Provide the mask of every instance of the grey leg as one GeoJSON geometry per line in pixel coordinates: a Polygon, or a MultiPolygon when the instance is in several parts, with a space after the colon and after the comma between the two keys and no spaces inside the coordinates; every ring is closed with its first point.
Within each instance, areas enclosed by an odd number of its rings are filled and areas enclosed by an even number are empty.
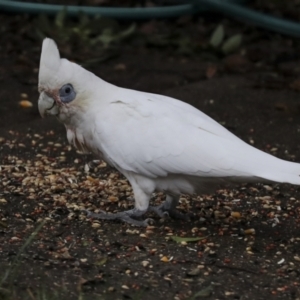
{"type": "Polygon", "coordinates": [[[87,211],[87,216],[91,218],[101,219],[108,220],[120,220],[133,225],[146,227],[149,225],[148,222],[153,219],[140,220],[133,219],[135,218],[143,216],[148,210],[149,203],[152,192],[153,192],[154,186],[152,187],[151,183],[147,182],[145,178],[139,178],[137,175],[133,176],[129,174],[127,177],[131,184],[133,189],[135,201],[135,208],[127,211],[121,212],[114,214],[109,214],[102,212],[98,214],[87,211]]]}
{"type": "Polygon", "coordinates": [[[173,195],[167,194],[165,202],[164,202],[160,205],[155,207],[150,205],[149,210],[150,211],[157,213],[156,214],[162,218],[169,216],[172,218],[177,219],[188,220],[190,219],[188,214],[184,214],[180,212],[176,209],[176,207],[179,201],[180,195],[173,195]]]}
{"type": "Polygon", "coordinates": [[[120,220],[133,225],[146,227],[150,224],[147,223],[152,219],[147,219],[140,221],[133,218],[138,217],[139,217],[143,215],[147,210],[142,211],[135,208],[134,209],[128,210],[126,211],[113,214],[109,214],[104,212],[98,213],[93,213],[87,210],[83,210],[87,213],[87,217],[96,219],[111,220],[120,220]]]}

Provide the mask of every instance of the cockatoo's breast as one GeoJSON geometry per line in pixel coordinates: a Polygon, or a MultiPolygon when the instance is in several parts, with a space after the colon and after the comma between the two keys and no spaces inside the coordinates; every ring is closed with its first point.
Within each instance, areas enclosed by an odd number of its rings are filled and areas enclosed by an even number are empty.
{"type": "Polygon", "coordinates": [[[67,133],[67,138],[70,144],[74,146],[75,148],[84,153],[91,153],[92,151],[89,146],[88,143],[87,144],[83,135],[78,129],[74,129],[66,127],[67,133]]]}
{"type": "Polygon", "coordinates": [[[66,126],[67,134],[67,138],[70,144],[74,146],[75,148],[81,152],[86,154],[90,154],[92,153],[96,155],[101,159],[105,159],[103,154],[101,150],[93,144],[93,138],[88,133],[84,132],[78,128],[72,128],[68,126],[66,126]]]}

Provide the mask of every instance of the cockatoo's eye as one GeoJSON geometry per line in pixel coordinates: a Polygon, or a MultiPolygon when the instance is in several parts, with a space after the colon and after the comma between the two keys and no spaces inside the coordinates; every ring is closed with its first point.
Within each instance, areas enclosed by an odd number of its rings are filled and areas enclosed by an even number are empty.
{"type": "Polygon", "coordinates": [[[70,84],[65,84],[60,88],[59,93],[60,98],[63,103],[68,103],[74,100],[76,96],[76,93],[72,85],[70,84]]]}

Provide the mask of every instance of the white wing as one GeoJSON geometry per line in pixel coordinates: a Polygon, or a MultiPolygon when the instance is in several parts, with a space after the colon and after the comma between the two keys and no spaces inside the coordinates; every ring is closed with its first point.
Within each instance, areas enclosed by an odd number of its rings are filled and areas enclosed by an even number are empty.
{"type": "MultiPolygon", "coordinates": [[[[295,173],[299,174],[300,169],[297,164],[283,161],[259,150],[245,143],[208,116],[195,108],[183,102],[168,97],[129,90],[120,88],[104,111],[96,111],[95,141],[104,152],[119,169],[130,171],[149,177],[162,177],[172,174],[207,177],[245,177],[249,179],[255,177],[265,178],[270,180],[290,182],[290,179],[282,180],[282,175],[278,176],[277,172],[295,173]]],[[[300,181],[298,176],[294,181],[300,181]]]]}

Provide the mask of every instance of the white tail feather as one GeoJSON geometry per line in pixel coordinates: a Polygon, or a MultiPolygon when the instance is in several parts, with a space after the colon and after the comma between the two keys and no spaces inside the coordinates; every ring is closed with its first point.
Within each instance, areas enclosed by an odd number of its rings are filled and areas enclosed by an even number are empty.
{"type": "Polygon", "coordinates": [[[300,185],[300,164],[283,160],[250,146],[244,142],[244,147],[239,149],[238,153],[235,153],[236,161],[238,162],[237,166],[237,170],[252,174],[253,176],[258,178],[281,183],[288,183],[298,185],[300,185]]]}

